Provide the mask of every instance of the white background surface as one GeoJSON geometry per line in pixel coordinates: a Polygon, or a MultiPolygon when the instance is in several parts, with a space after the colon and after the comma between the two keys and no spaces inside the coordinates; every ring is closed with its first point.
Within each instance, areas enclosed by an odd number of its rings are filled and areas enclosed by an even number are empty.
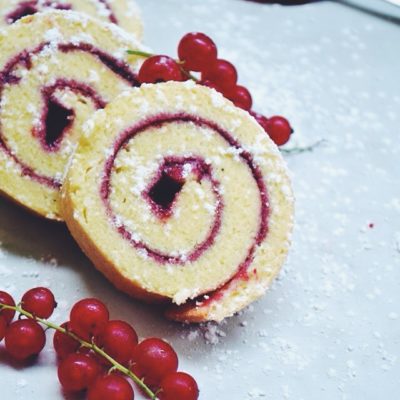
{"type": "MultiPolygon", "coordinates": [[[[72,241],[64,227],[39,220],[0,199],[0,287],[18,296],[31,286],[48,285],[54,290],[60,304],[54,319],[63,323],[74,301],[87,296],[97,296],[107,302],[114,318],[126,319],[135,326],[140,336],[161,336],[170,340],[179,353],[182,369],[191,372],[200,382],[202,400],[292,399],[300,400],[375,399],[398,400],[400,389],[400,119],[400,10],[376,0],[353,2],[397,18],[389,20],[342,4],[326,1],[301,6],[287,7],[256,4],[240,0],[141,0],[147,43],[157,52],[173,55],[179,38],[188,31],[203,31],[211,35],[221,48],[221,55],[233,61],[238,66],[241,82],[253,91],[257,110],[269,115],[282,114],[290,118],[296,130],[292,144],[310,144],[322,138],[327,142],[312,153],[286,157],[292,172],[297,202],[297,223],[291,256],[281,276],[267,296],[243,313],[220,326],[187,327],[164,321],[157,311],[134,301],[119,293],[94,269],[72,241]]],[[[36,365],[24,367],[12,365],[0,348],[0,399],[63,400],[57,380],[53,353],[49,345],[36,365]]]]}

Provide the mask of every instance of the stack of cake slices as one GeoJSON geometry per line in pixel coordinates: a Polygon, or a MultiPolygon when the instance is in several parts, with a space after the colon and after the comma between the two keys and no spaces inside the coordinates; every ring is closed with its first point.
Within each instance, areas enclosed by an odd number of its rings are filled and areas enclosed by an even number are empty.
{"type": "Polygon", "coordinates": [[[145,301],[159,303],[168,318],[185,322],[220,321],[236,313],[264,294],[284,262],[289,248],[293,219],[293,197],[286,167],[279,151],[250,114],[236,107],[216,91],[190,81],[140,85],[137,76],[144,57],[128,54],[128,50],[144,51],[140,41],[142,26],[136,6],[127,0],[0,1],[1,24],[5,25],[0,34],[0,192],[20,205],[45,218],[65,222],[79,245],[93,263],[118,289],[145,301]]]}

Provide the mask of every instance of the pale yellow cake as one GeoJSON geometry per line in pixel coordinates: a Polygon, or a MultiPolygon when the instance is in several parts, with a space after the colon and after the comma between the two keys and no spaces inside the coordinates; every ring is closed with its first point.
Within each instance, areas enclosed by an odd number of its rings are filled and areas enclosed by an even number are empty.
{"type": "Polygon", "coordinates": [[[49,11],[22,18],[0,33],[0,191],[20,204],[38,214],[51,219],[62,220],[59,205],[59,192],[68,163],[83,125],[92,114],[127,89],[138,85],[137,72],[143,59],[128,54],[127,49],[141,49],[135,38],[118,27],[72,11],[49,11]]]}
{"type": "Polygon", "coordinates": [[[13,23],[22,17],[51,9],[66,10],[70,10],[84,13],[88,15],[99,19],[105,22],[111,22],[134,34],[140,39],[142,36],[143,27],[139,10],[134,0],[0,0],[0,28],[13,23]]]}
{"type": "Polygon", "coordinates": [[[232,315],[263,295],[280,269],[288,252],[293,221],[293,196],[285,164],[277,148],[253,118],[246,112],[236,107],[214,90],[189,82],[184,83],[168,82],[129,90],[99,112],[85,125],[62,191],[63,216],[72,234],[93,263],[120,289],[133,296],[152,301],[164,301],[167,305],[167,318],[187,322],[218,321],[232,315]]]}

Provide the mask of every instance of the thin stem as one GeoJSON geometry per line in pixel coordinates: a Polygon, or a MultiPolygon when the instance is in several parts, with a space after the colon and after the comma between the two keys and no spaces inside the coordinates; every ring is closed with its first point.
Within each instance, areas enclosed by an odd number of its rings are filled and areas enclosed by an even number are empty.
{"type": "Polygon", "coordinates": [[[79,342],[80,346],[86,348],[93,350],[97,354],[105,359],[114,367],[110,368],[113,370],[117,370],[132,379],[146,394],[151,400],[157,400],[157,395],[136,375],[129,369],[125,367],[114,359],[103,350],[94,343],[90,343],[80,338],[76,335],[68,330],[50,321],[43,319],[39,318],[28,312],[23,309],[20,305],[16,306],[12,306],[0,303],[0,310],[13,310],[22,315],[28,318],[36,321],[42,324],[48,328],[58,331],[69,336],[78,342],[79,342]]]}
{"type": "Polygon", "coordinates": [[[280,151],[285,154],[289,154],[291,155],[295,154],[299,154],[307,152],[311,152],[316,148],[325,142],[324,138],[311,145],[304,147],[293,147],[295,148],[285,149],[281,148],[280,151]]]}
{"type": "MultiPolygon", "coordinates": [[[[321,140],[311,145],[306,147],[297,147],[289,149],[279,149],[284,154],[289,154],[291,155],[295,154],[299,154],[312,151],[325,140],[321,140]]],[[[184,68],[185,62],[181,60],[177,59],[179,60],[175,60],[181,71],[183,75],[197,83],[201,81],[188,70],[184,68]]],[[[154,54],[138,50],[127,50],[127,54],[139,56],[147,58],[155,56],[154,54]]]]}
{"type": "Polygon", "coordinates": [[[180,66],[182,73],[190,79],[197,83],[199,83],[200,80],[182,66],[180,66]]]}
{"type": "MultiPolygon", "coordinates": [[[[299,147],[288,149],[280,149],[281,152],[285,154],[300,154],[305,152],[309,152],[313,151],[315,147],[319,146],[324,140],[320,140],[320,141],[312,145],[305,147],[299,147]]],[[[192,80],[197,83],[200,83],[200,79],[199,79],[188,70],[184,66],[186,62],[178,59],[175,61],[179,67],[183,75],[185,75],[188,79],[192,80]]],[[[154,54],[138,50],[127,50],[127,53],[131,55],[141,56],[146,58],[153,57],[154,54]]]]}
{"type": "Polygon", "coordinates": [[[138,50],[127,50],[127,53],[131,55],[135,55],[137,56],[144,57],[148,58],[154,56],[154,54],[138,50]]]}

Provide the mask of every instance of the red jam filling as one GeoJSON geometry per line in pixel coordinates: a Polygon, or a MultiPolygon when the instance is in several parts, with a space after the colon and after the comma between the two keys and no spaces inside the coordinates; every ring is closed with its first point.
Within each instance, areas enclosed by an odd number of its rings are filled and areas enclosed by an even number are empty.
{"type": "Polygon", "coordinates": [[[5,18],[7,23],[11,24],[15,22],[25,16],[32,15],[38,12],[37,3],[37,1],[24,1],[20,3],[19,3],[15,9],[8,14],[7,14],[5,18]]]}
{"type": "MultiPolygon", "coordinates": [[[[11,24],[22,18],[22,17],[35,14],[40,11],[39,6],[39,0],[29,0],[27,1],[21,1],[16,7],[16,8],[6,15],[5,19],[8,24],[11,24]]],[[[42,7],[46,7],[58,10],[72,10],[73,8],[71,4],[67,3],[60,3],[56,1],[50,0],[41,4],[42,7]]],[[[107,0],[97,0],[107,9],[110,22],[117,24],[118,23],[117,19],[110,6],[107,0]]]]}
{"type": "Polygon", "coordinates": [[[111,22],[115,24],[118,24],[118,21],[114,13],[113,12],[109,3],[107,0],[97,0],[104,5],[108,12],[109,16],[110,23],[111,22]]]}
{"type": "Polygon", "coordinates": [[[89,53],[94,56],[98,58],[100,62],[116,74],[133,86],[139,86],[139,82],[136,73],[132,71],[130,66],[123,61],[119,60],[111,55],[90,44],[86,43],[82,43],[76,44],[69,43],[67,44],[60,44],[59,47],[60,51],[67,53],[68,52],[81,51],[89,53]]]}
{"type": "MultiPolygon", "coordinates": [[[[238,267],[236,275],[227,283],[223,287],[196,300],[204,304],[218,298],[229,283],[236,279],[248,279],[248,269],[254,257],[255,250],[266,237],[268,230],[269,205],[267,191],[261,172],[250,153],[242,149],[234,137],[228,132],[213,122],[188,114],[182,113],[178,114],[164,114],[155,116],[146,120],[123,132],[115,142],[113,152],[106,161],[100,189],[100,194],[110,219],[123,238],[128,241],[136,248],[145,250],[150,257],[162,264],[184,264],[189,261],[194,261],[212,246],[220,229],[224,207],[223,200],[219,190],[219,182],[212,178],[212,167],[199,157],[191,158],[192,162],[196,163],[202,171],[199,176],[209,176],[212,181],[213,189],[217,199],[217,206],[214,218],[214,223],[206,240],[190,254],[186,260],[169,256],[149,247],[145,243],[133,239],[133,235],[124,224],[118,223],[110,202],[110,196],[111,190],[110,185],[114,162],[120,150],[126,147],[127,143],[137,135],[155,126],[160,127],[167,124],[176,123],[192,123],[200,127],[209,128],[219,135],[231,146],[241,151],[240,156],[242,160],[249,168],[259,190],[259,198],[261,206],[259,228],[252,245],[248,250],[247,256],[238,267]]],[[[152,202],[158,200],[165,209],[172,207],[177,195],[179,194],[178,185],[184,183],[180,167],[186,160],[167,158],[162,165],[155,181],[150,183],[149,190],[144,195],[150,197],[152,202]],[[169,193],[165,201],[161,197],[151,198],[150,192],[158,185],[170,184],[174,180],[173,185],[168,188],[169,193]],[[162,176],[167,174],[167,180],[162,176]]],[[[189,304],[196,304],[194,300],[189,304]]]]}
{"type": "Polygon", "coordinates": [[[103,176],[103,180],[101,185],[100,194],[112,223],[116,226],[118,231],[124,239],[129,241],[134,247],[145,251],[147,255],[161,264],[176,264],[183,265],[189,261],[192,262],[198,259],[208,248],[212,246],[220,229],[224,205],[219,189],[221,184],[213,177],[212,168],[200,157],[171,157],[165,158],[155,178],[151,183],[148,189],[143,193],[143,197],[149,202],[152,212],[163,221],[170,217],[173,211],[173,205],[177,197],[185,182],[185,179],[182,173],[184,165],[193,165],[196,176],[199,182],[204,179],[209,179],[215,199],[216,208],[211,226],[205,239],[187,254],[179,256],[166,254],[156,249],[152,248],[142,241],[135,239],[134,233],[125,225],[119,221],[113,211],[110,202],[110,194],[111,192],[110,183],[114,162],[118,154],[136,134],[143,132],[150,128],[153,124],[137,129],[129,130],[125,132],[115,145],[114,152],[106,162],[105,172],[103,176]],[[200,174],[200,170],[205,172],[200,174]]]}
{"type": "Polygon", "coordinates": [[[169,218],[173,213],[173,207],[177,199],[179,194],[186,182],[187,177],[191,174],[199,184],[204,179],[208,179],[213,183],[211,168],[201,158],[189,157],[168,157],[160,167],[149,187],[143,194],[144,198],[149,202],[150,207],[154,214],[162,220],[169,218]],[[188,166],[190,171],[184,171],[188,166]]]}
{"type": "Polygon", "coordinates": [[[39,126],[33,128],[33,135],[39,139],[44,150],[50,152],[55,152],[59,150],[62,141],[72,126],[75,118],[75,111],[63,104],[55,95],[55,91],[64,91],[68,90],[91,101],[96,109],[104,108],[106,104],[90,86],[72,80],[58,79],[55,84],[42,88],[43,108],[39,126]]]}
{"type": "MultiPolygon", "coordinates": [[[[38,127],[33,128],[33,135],[38,138],[44,150],[53,152],[58,150],[64,137],[72,125],[74,117],[74,111],[65,106],[53,95],[56,90],[69,90],[88,99],[98,109],[105,107],[106,101],[102,99],[95,89],[82,82],[60,78],[53,85],[42,88],[43,107],[38,127]]],[[[59,45],[59,50],[63,52],[71,52],[76,51],[89,53],[95,57],[110,70],[132,86],[139,86],[136,75],[126,63],[89,44],[82,43],[80,44],[65,44],[59,45]]],[[[32,67],[32,56],[41,52],[48,43],[43,43],[29,51],[25,50],[12,58],[0,72],[0,98],[2,98],[5,85],[15,85],[19,83],[21,78],[15,72],[24,69],[29,71],[32,67]]],[[[8,145],[0,124],[0,149],[6,153],[21,169],[23,176],[27,176],[36,181],[51,188],[57,188],[61,187],[61,181],[55,178],[41,175],[21,160],[17,156],[8,145]]]]}

